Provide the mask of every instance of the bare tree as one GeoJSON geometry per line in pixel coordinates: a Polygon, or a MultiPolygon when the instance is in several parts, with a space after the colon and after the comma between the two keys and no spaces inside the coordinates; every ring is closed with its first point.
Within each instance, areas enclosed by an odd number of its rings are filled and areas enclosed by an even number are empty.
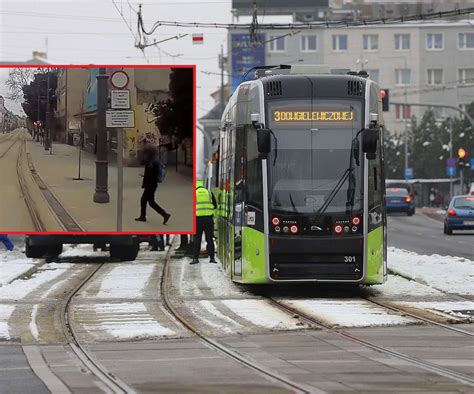
{"type": "Polygon", "coordinates": [[[23,98],[23,86],[28,85],[33,79],[35,72],[35,70],[31,68],[12,68],[9,72],[6,84],[9,90],[9,95],[7,98],[17,102],[21,102],[23,98]]]}
{"type": "Polygon", "coordinates": [[[23,67],[19,68],[14,68],[10,69],[6,83],[9,90],[9,95],[7,98],[20,103],[23,99],[23,87],[31,82],[34,78],[35,74],[44,74],[54,69],[49,67],[33,69],[35,68],[23,67]]]}

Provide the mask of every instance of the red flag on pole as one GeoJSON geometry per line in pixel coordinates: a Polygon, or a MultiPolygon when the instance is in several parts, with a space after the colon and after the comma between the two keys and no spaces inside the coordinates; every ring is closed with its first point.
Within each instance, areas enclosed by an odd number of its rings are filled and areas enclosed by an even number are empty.
{"type": "Polygon", "coordinates": [[[192,40],[193,44],[203,44],[204,36],[203,38],[203,33],[194,33],[196,34],[192,34],[192,40]]]}

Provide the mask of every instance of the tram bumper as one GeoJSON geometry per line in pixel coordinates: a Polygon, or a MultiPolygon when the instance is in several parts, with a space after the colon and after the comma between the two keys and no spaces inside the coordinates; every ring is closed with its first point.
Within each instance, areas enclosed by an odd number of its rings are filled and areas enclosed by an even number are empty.
{"type": "Polygon", "coordinates": [[[269,241],[269,278],[273,281],[337,281],[360,282],[364,279],[364,239],[362,235],[358,235],[343,237],[319,237],[275,236],[271,235],[269,241]]]}

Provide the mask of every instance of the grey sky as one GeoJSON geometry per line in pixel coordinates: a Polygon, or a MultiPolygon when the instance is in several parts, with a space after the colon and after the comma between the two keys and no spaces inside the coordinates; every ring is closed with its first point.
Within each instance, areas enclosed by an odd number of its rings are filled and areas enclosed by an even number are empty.
{"type": "MultiPolygon", "coordinates": [[[[114,6],[112,0],[48,0],[0,0],[0,57],[2,61],[22,61],[32,58],[32,50],[45,51],[47,46],[49,60],[59,64],[69,63],[142,64],[147,62],[139,50],[134,47],[134,38],[114,6]]],[[[222,43],[225,51],[226,31],[221,29],[183,29],[164,27],[158,29],[152,38],[159,40],[181,33],[190,36],[160,44],[161,53],[154,47],[144,50],[150,64],[197,64],[197,76],[198,118],[213,107],[209,94],[220,86],[220,75],[204,75],[201,71],[218,72],[218,55],[222,43]],[[204,33],[204,45],[192,45],[191,33],[204,33]],[[164,51],[170,54],[181,56],[175,57],[166,55],[164,51]]],[[[144,22],[148,28],[157,19],[177,21],[231,21],[231,0],[143,0],[144,22]]],[[[136,33],[136,16],[130,8],[138,9],[139,0],[116,0],[116,5],[121,9],[136,33]]],[[[4,84],[6,70],[0,70],[0,95],[6,95],[4,84]]],[[[17,111],[19,106],[7,101],[6,106],[10,109],[17,111]]]]}

